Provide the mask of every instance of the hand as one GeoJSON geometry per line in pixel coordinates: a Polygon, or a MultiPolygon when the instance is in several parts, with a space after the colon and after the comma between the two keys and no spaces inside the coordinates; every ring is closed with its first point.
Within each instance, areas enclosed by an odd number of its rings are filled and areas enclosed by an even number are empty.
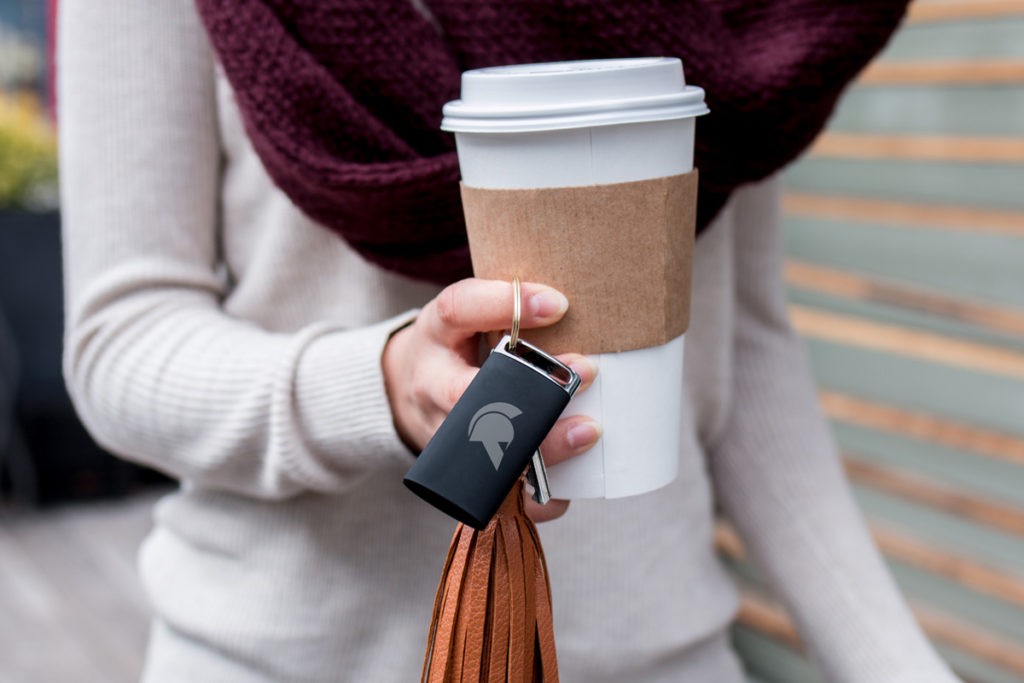
{"type": "MultiPolygon", "coordinates": [[[[402,439],[414,450],[422,450],[477,373],[479,334],[509,328],[512,318],[513,299],[510,283],[470,278],[447,287],[424,307],[414,323],[393,335],[384,349],[382,361],[385,384],[396,428],[402,439]]],[[[558,421],[542,444],[546,464],[554,465],[589,449],[600,438],[600,427],[587,416],[571,416],[558,421]]],[[[557,290],[535,283],[522,283],[521,329],[531,329],[551,325],[561,319],[568,307],[567,299],[557,290]]],[[[558,359],[570,366],[581,376],[581,391],[592,383],[596,375],[596,366],[583,355],[563,353],[558,359]]],[[[527,499],[527,512],[534,521],[545,521],[561,516],[568,506],[568,501],[553,500],[543,507],[527,499]]]]}

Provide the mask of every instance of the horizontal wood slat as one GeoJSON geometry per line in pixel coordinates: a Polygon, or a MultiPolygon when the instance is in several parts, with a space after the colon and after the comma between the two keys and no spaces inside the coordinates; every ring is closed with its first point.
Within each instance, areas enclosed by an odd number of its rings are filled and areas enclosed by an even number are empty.
{"type": "Polygon", "coordinates": [[[1024,379],[1024,354],[980,343],[964,341],[937,334],[801,306],[790,306],[790,316],[794,326],[804,337],[883,352],[890,353],[965,369],[1024,379]]]}
{"type": "Polygon", "coordinates": [[[941,642],[1016,674],[1024,676],[1024,648],[1021,644],[991,633],[943,613],[936,609],[912,602],[911,606],[914,614],[926,633],[937,642],[941,642]]]}
{"type": "Polygon", "coordinates": [[[949,296],[924,289],[887,281],[853,272],[818,266],[805,262],[790,259],[786,262],[784,273],[786,283],[791,286],[860,301],[880,303],[914,311],[923,312],[966,323],[998,332],[1024,337],[1024,312],[949,296]]]}
{"type": "Polygon", "coordinates": [[[1024,3],[1020,0],[951,0],[923,2],[919,1],[911,3],[907,14],[906,23],[911,25],[923,23],[990,19],[1008,17],[1024,17],[1024,3]]]}
{"type": "Polygon", "coordinates": [[[832,195],[819,195],[807,193],[788,192],[783,195],[782,206],[785,213],[795,216],[903,226],[1005,235],[1024,238],[1024,213],[981,209],[966,207],[920,204],[875,200],[832,195]]]}
{"type": "Polygon", "coordinates": [[[773,602],[764,598],[751,590],[742,590],[741,599],[737,620],[742,625],[785,645],[789,648],[798,652],[803,652],[803,644],[794,626],[782,608],[773,602]]]}
{"type": "MultiPolygon", "coordinates": [[[[1024,576],[985,565],[971,558],[942,549],[873,520],[870,524],[870,531],[877,545],[886,556],[935,575],[944,577],[966,588],[1024,608],[1024,576]]],[[[746,560],[746,554],[742,542],[735,530],[728,523],[718,522],[715,531],[716,550],[733,559],[746,560]]]]}
{"type": "Polygon", "coordinates": [[[1011,85],[1024,83],[1024,60],[991,60],[957,61],[902,62],[875,61],[863,70],[858,78],[858,83],[862,85],[880,86],[899,85],[1011,85]]]}
{"type": "Polygon", "coordinates": [[[898,469],[866,461],[862,459],[844,455],[844,464],[848,477],[855,483],[872,488],[955,515],[970,519],[998,530],[1024,537],[1024,509],[964,493],[956,489],[910,474],[898,469]]]}
{"type": "MultiPolygon", "coordinates": [[[[915,617],[930,638],[972,655],[986,662],[1017,674],[1024,674],[1024,656],[1019,653],[1017,644],[948,616],[934,609],[912,603],[911,609],[915,617]]],[[[790,618],[778,604],[762,597],[750,590],[743,590],[737,620],[739,624],[783,644],[800,653],[803,649],[799,636],[790,618]]],[[[956,674],[966,682],[974,680],[958,670],[956,674]]]]}
{"type": "Polygon", "coordinates": [[[871,533],[879,547],[885,555],[927,572],[945,577],[965,587],[1017,606],[1024,607],[1024,576],[989,567],[970,558],[940,549],[911,536],[880,524],[876,521],[871,523],[871,533]]]}
{"type": "Polygon", "coordinates": [[[1024,466],[1024,439],[1008,434],[940,417],[923,412],[877,403],[846,394],[830,391],[821,391],[818,396],[824,412],[831,419],[859,426],[935,443],[949,448],[962,450],[1024,466]]]}
{"type": "MultiPolygon", "coordinates": [[[[946,644],[1013,673],[1024,675],[1024,649],[1020,644],[976,626],[950,616],[931,606],[927,606],[911,601],[911,609],[927,635],[935,640],[946,644]]],[[[741,606],[737,620],[740,624],[773,638],[795,649],[800,649],[800,640],[795,628],[783,609],[776,603],[763,597],[752,589],[744,588],[741,592],[741,606]]],[[[746,561],[745,553],[741,542],[733,529],[727,523],[721,522],[715,528],[715,545],[722,554],[735,561],[746,561]]]]}
{"type": "Polygon", "coordinates": [[[855,160],[886,159],[900,161],[922,161],[956,163],[1000,164],[1015,164],[1024,163],[1024,138],[1006,137],[956,137],[932,135],[887,135],[826,132],[818,137],[809,151],[813,156],[855,160]]]}
{"type": "MultiPolygon", "coordinates": [[[[872,537],[911,596],[911,609],[929,638],[945,647],[964,681],[1024,680],[1024,647],[1017,618],[1024,613],[1024,562],[1017,551],[1024,538],[1024,503],[1015,487],[1024,462],[1024,426],[1006,415],[1016,407],[1014,388],[1024,376],[1024,308],[1014,288],[1014,260],[1024,238],[1024,213],[1017,190],[1024,161],[1024,132],[1017,123],[1024,62],[1015,33],[1024,23],[1024,0],[915,0],[908,9],[905,29],[885,54],[862,71],[851,97],[854,101],[811,146],[807,161],[791,170],[782,202],[791,254],[784,266],[784,278],[795,300],[789,309],[794,328],[811,341],[816,370],[825,385],[845,388],[819,392],[823,409],[853,452],[843,452],[843,466],[869,514],[872,537]],[[920,411],[850,395],[878,396],[893,403],[929,406],[920,411]],[[952,253],[958,261],[942,278],[943,260],[952,253]],[[867,371],[888,373],[878,383],[865,380],[867,371]],[[982,108],[969,104],[974,93],[982,93],[982,108]]],[[[721,555],[738,561],[742,588],[738,620],[743,638],[754,632],[779,644],[772,650],[764,639],[759,646],[783,658],[779,645],[801,653],[800,637],[782,606],[752,580],[743,543],[731,526],[718,524],[714,541],[721,555]]]]}

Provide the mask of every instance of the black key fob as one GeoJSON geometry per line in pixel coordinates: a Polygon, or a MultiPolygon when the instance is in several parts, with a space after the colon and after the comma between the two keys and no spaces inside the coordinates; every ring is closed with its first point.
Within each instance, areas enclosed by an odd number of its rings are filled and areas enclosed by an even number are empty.
{"type": "Polygon", "coordinates": [[[510,348],[510,336],[505,336],[484,362],[476,376],[403,479],[404,484],[421,498],[457,520],[477,529],[483,529],[491,519],[580,385],[580,377],[569,367],[521,339],[510,348]]]}

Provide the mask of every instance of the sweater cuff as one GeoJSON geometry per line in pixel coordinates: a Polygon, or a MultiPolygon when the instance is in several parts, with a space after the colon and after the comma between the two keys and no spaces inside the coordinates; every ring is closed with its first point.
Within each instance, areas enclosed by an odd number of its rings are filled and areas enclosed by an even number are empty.
{"type": "Polygon", "coordinates": [[[381,361],[383,350],[391,335],[414,320],[420,311],[411,310],[373,325],[351,330],[328,331],[311,340],[303,351],[296,370],[294,390],[295,410],[300,424],[307,457],[297,457],[291,465],[302,480],[314,489],[336,491],[352,485],[353,475],[391,465],[409,466],[415,459],[396,431],[385,386],[381,361]]]}

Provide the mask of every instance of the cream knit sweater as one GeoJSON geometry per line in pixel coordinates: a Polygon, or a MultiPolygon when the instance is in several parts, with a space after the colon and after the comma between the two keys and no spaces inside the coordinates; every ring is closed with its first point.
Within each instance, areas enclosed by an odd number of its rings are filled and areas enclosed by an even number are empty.
{"type": "MultiPolygon", "coordinates": [[[[437,291],[362,262],[341,240],[307,220],[270,181],[247,139],[229,88],[217,70],[191,0],[68,0],[62,3],[59,41],[62,169],[67,301],[66,379],[80,414],[96,438],[113,452],[180,477],[181,489],[157,505],[155,528],[141,551],[141,573],[155,609],[153,636],[144,679],[154,683],[355,681],[408,683],[418,678],[433,595],[453,523],[404,490],[399,480],[413,459],[394,432],[379,362],[387,337],[437,291]]],[[[561,677],[570,683],[682,681],[736,683],[743,677],[725,633],[737,607],[736,591],[712,549],[712,511],[716,503],[736,522],[751,552],[794,616],[811,651],[831,680],[844,683],[941,683],[955,680],[919,633],[871,542],[841,474],[799,342],[785,319],[774,181],[740,191],[697,248],[693,320],[688,336],[680,477],[653,494],[616,501],[576,501],[564,518],[540,527],[551,570],[561,677]]]]}

